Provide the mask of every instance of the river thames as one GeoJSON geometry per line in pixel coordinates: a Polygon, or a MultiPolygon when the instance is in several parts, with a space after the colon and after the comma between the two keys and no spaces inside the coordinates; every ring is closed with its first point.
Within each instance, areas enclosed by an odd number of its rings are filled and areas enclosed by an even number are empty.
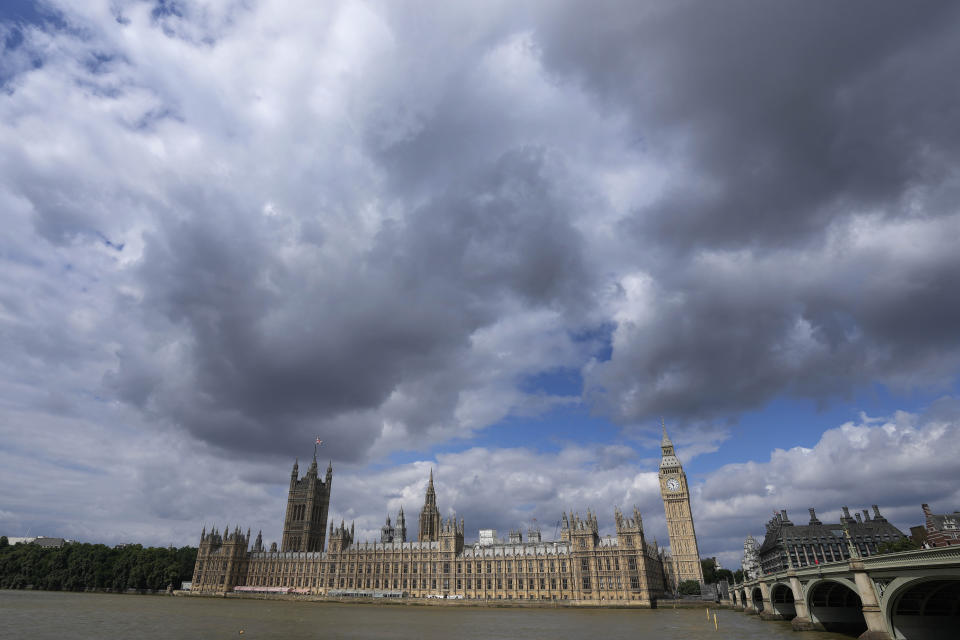
{"type": "MultiPolygon", "coordinates": [[[[388,639],[414,638],[435,639],[577,639],[581,638],[626,639],[685,639],[696,640],[798,638],[786,622],[765,622],[732,610],[719,610],[719,632],[701,609],[617,610],[581,609],[519,609],[353,604],[24,591],[0,591],[0,638],[24,640],[69,640],[115,638],[146,640],[180,638],[270,640],[301,638],[388,639]]],[[[846,636],[830,633],[804,632],[804,640],[837,640],[846,636]]]]}

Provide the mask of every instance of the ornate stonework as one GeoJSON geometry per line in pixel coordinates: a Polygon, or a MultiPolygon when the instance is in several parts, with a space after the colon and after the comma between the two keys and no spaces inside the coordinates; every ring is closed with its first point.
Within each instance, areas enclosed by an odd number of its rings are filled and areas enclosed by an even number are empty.
{"type": "Polygon", "coordinates": [[[661,445],[662,457],[659,472],[660,489],[664,503],[668,532],[676,579],[680,582],[687,580],[694,580],[703,583],[703,576],[691,508],[687,480],[681,464],[675,453],[674,448],[664,426],[661,445]]]}
{"type": "Polygon", "coordinates": [[[327,548],[304,549],[315,544],[312,513],[323,516],[319,528],[325,528],[332,470],[328,469],[326,483],[316,479],[314,466],[302,480],[293,471],[284,530],[284,550],[265,550],[260,534],[251,548],[249,530],[245,535],[239,530],[202,532],[193,579],[193,590],[200,592],[294,593],[335,597],[354,596],[520,600],[570,600],[588,604],[649,606],[666,591],[663,554],[656,544],[646,542],[640,513],[635,508],[630,516],[614,510],[615,535],[601,536],[597,516],[589,510],[585,519],[575,513],[563,514],[559,541],[542,541],[539,529],[532,529],[526,541],[517,530],[507,542],[495,540],[486,545],[464,543],[464,520],[441,520],[431,475],[419,521],[418,541],[407,543],[402,511],[395,527],[389,520],[381,530],[381,542],[356,542],[354,526],[331,524],[326,537],[327,548]],[[322,503],[323,511],[312,510],[322,503]]]}

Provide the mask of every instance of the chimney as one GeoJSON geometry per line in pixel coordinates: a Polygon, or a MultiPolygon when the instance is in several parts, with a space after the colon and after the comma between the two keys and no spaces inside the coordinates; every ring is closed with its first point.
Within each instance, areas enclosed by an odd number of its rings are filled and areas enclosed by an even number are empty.
{"type": "Polygon", "coordinates": [[[924,503],[923,505],[922,503],[922,510],[925,516],[931,516],[933,515],[930,509],[928,504],[924,503]]]}
{"type": "Polygon", "coordinates": [[[792,525],[792,522],[789,520],[786,509],[782,509],[780,512],[782,517],[782,523],[785,525],[792,525]]]}
{"type": "Polygon", "coordinates": [[[857,522],[857,523],[862,524],[861,514],[859,512],[855,512],[854,515],[857,522]]]}
{"type": "Polygon", "coordinates": [[[878,505],[871,505],[874,512],[874,516],[873,518],[875,521],[886,522],[886,520],[881,514],[879,510],[878,505]]]}
{"type": "Polygon", "coordinates": [[[842,509],[843,515],[840,522],[848,523],[853,521],[850,514],[849,510],[847,506],[843,506],[842,509]]]}
{"type": "Polygon", "coordinates": [[[871,521],[868,509],[862,509],[863,513],[864,519],[865,522],[869,522],[871,521]]]}
{"type": "Polygon", "coordinates": [[[816,516],[814,507],[808,509],[810,515],[810,519],[809,524],[812,525],[822,525],[822,523],[816,516]]]}

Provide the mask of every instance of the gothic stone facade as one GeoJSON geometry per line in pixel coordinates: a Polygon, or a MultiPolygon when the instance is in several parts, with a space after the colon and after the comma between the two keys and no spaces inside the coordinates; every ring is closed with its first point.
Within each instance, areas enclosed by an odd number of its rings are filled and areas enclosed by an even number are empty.
{"type": "Polygon", "coordinates": [[[671,551],[675,572],[675,579],[679,581],[692,580],[703,583],[703,576],[690,502],[689,489],[684,471],[664,426],[661,445],[662,455],[659,473],[660,488],[664,504],[671,551]]]}
{"type": "MultiPolygon", "coordinates": [[[[260,534],[250,548],[250,531],[202,532],[192,587],[195,591],[224,593],[230,591],[299,593],[334,596],[346,593],[360,595],[378,592],[419,598],[432,597],[515,600],[564,600],[603,604],[629,604],[645,606],[664,594],[666,584],[663,557],[657,546],[646,541],[640,514],[635,508],[631,518],[614,510],[616,536],[601,537],[596,515],[588,511],[585,518],[573,513],[562,515],[562,533],[558,541],[542,542],[538,530],[524,542],[518,532],[512,533],[509,542],[467,546],[464,542],[464,520],[440,519],[431,475],[420,520],[422,530],[417,541],[408,542],[401,514],[397,527],[387,524],[379,542],[355,543],[353,525],[329,526],[326,550],[302,548],[309,536],[303,528],[298,548],[285,548],[291,507],[288,503],[284,548],[265,550],[260,534]]],[[[308,499],[291,489],[289,503],[308,499]]],[[[325,485],[327,502],[332,473],[328,468],[325,485]]],[[[304,509],[304,516],[310,519],[310,509],[304,509]]],[[[315,463],[306,477],[315,472],[315,463]]]]}

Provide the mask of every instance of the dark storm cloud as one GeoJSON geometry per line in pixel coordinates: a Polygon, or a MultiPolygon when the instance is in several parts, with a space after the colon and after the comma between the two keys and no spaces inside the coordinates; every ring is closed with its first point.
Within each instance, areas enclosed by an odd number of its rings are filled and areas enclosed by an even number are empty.
{"type": "Polygon", "coordinates": [[[120,352],[120,368],[110,379],[127,400],[176,419],[197,437],[234,449],[289,451],[316,431],[336,430],[332,454],[342,460],[361,457],[381,431],[384,417],[373,414],[401,384],[418,388],[417,410],[399,415],[415,433],[451,416],[466,378],[457,361],[466,359],[471,333],[498,320],[504,304],[568,307],[588,300],[580,237],[570,228],[568,207],[554,181],[559,168],[551,166],[541,150],[525,149],[507,154],[477,176],[412,212],[406,220],[387,224],[344,271],[324,273],[304,272],[284,264],[273,250],[271,219],[236,202],[219,202],[194,194],[183,198],[195,210],[148,237],[141,272],[145,292],[144,311],[183,331],[172,334],[187,345],[177,371],[154,371],[149,362],[160,358],[157,351],[129,347],[120,352]],[[438,372],[454,377],[422,388],[416,382],[438,372]],[[189,385],[166,389],[162,379],[172,375],[189,380],[189,385]]]}
{"type": "Polygon", "coordinates": [[[951,79],[960,48],[956,33],[960,9],[950,2],[898,3],[859,2],[833,3],[682,2],[638,7],[636,3],[610,2],[602,6],[570,4],[567,11],[551,11],[539,33],[546,68],[578,80],[608,106],[631,114],[636,135],[652,153],[678,154],[685,174],[674,189],[624,223],[633,233],[684,247],[794,244],[818,236],[833,217],[879,208],[890,214],[900,213],[911,187],[940,187],[960,149],[960,134],[954,125],[960,89],[951,79]]]}
{"type": "Polygon", "coordinates": [[[954,3],[899,4],[895,3],[677,3],[639,7],[632,3],[611,3],[549,14],[537,34],[546,68],[585,87],[605,109],[627,113],[645,152],[662,158],[676,175],[662,193],[621,220],[621,230],[641,248],[632,266],[653,278],[649,318],[641,322],[623,315],[611,360],[588,368],[587,395],[618,420],[644,419],[662,412],[686,418],[728,418],[788,391],[827,400],[876,379],[902,385],[949,384],[960,365],[956,346],[958,310],[949,289],[960,273],[956,254],[934,238],[957,233],[959,134],[955,126],[960,88],[950,77],[960,53],[960,11],[954,3]],[[929,247],[920,258],[904,247],[914,241],[929,247]]]}
{"type": "MultiPolygon", "coordinates": [[[[954,283],[960,264],[950,240],[958,235],[958,86],[951,77],[960,50],[955,4],[703,3],[536,4],[517,12],[486,4],[418,13],[371,5],[200,7],[156,21],[142,4],[124,5],[122,23],[104,6],[64,9],[70,31],[27,29],[17,56],[41,56],[42,67],[16,66],[3,103],[2,200],[33,233],[19,232],[17,244],[42,243],[74,259],[106,238],[125,249],[96,266],[100,298],[72,320],[91,335],[51,327],[45,363],[101,342],[103,392],[218,447],[251,452],[290,452],[319,432],[331,432],[332,456],[359,461],[381,442],[378,454],[472,433],[525,407],[520,380],[562,367],[583,368],[586,402],[627,426],[662,413],[697,422],[709,433],[723,433],[702,419],[730,419],[786,391],[825,400],[875,380],[902,386],[950,384],[960,363],[954,283]],[[611,354],[598,362],[570,345],[571,335],[604,333],[613,326],[611,354]],[[91,55],[116,62],[90,68],[91,55]]],[[[39,344],[37,326],[21,322],[22,344],[39,344]]],[[[6,308],[29,307],[15,291],[6,308]]]]}

